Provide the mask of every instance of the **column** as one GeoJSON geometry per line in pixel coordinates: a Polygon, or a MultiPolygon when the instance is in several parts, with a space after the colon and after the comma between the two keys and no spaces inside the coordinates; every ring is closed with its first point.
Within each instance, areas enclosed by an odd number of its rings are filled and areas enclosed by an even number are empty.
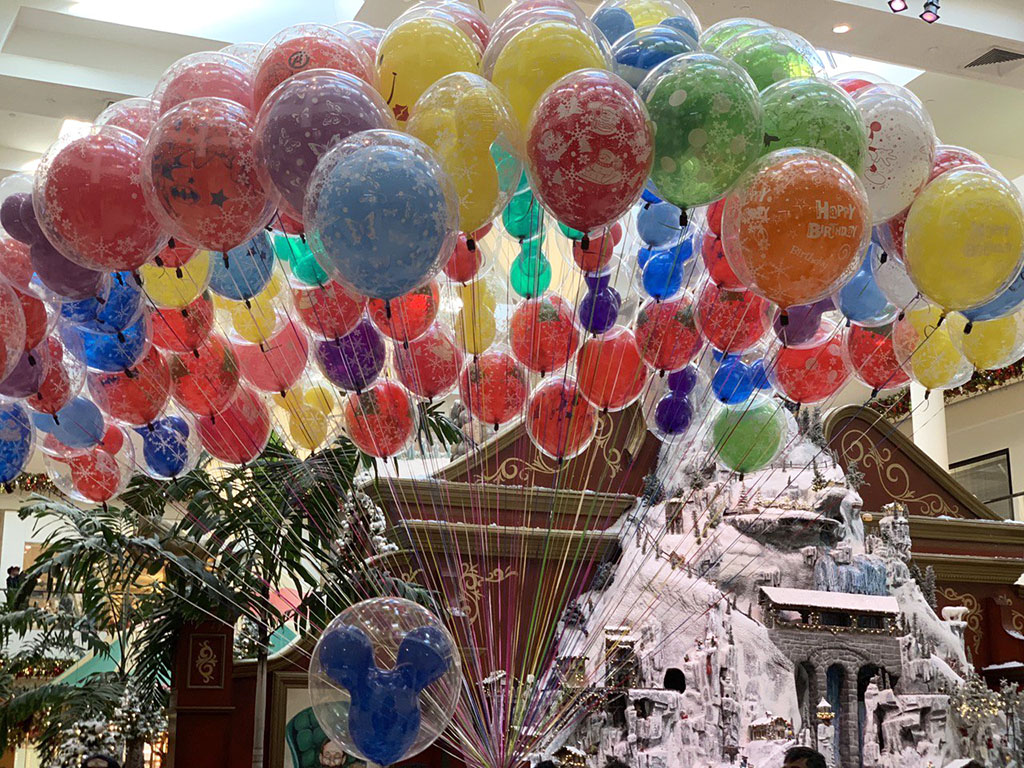
{"type": "Polygon", "coordinates": [[[949,464],[944,399],[942,391],[934,391],[925,399],[926,391],[924,387],[912,381],[910,385],[912,430],[914,444],[946,472],[949,464]]]}

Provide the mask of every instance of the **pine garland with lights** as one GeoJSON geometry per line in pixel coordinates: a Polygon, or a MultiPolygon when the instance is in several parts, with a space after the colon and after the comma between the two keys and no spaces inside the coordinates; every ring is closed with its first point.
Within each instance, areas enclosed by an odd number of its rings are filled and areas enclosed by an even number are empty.
{"type": "MultiPolygon", "coordinates": [[[[1024,381],[1024,359],[1003,368],[975,372],[969,381],[960,386],[943,391],[944,403],[951,403],[1024,381]]],[[[872,400],[869,405],[891,421],[898,421],[908,416],[911,408],[909,389],[905,388],[899,392],[872,400]]]]}
{"type": "Polygon", "coordinates": [[[80,768],[84,758],[91,755],[100,754],[118,757],[122,754],[122,745],[110,724],[106,720],[95,719],[81,721],[64,730],[61,743],[57,750],[54,761],[49,764],[47,768],[80,768]]]}
{"type": "Polygon", "coordinates": [[[0,493],[7,494],[25,493],[29,494],[52,495],[61,493],[45,473],[23,473],[8,483],[0,484],[0,493]]]}
{"type": "Polygon", "coordinates": [[[168,722],[161,709],[155,709],[140,696],[133,685],[127,685],[120,701],[113,713],[110,723],[111,730],[127,743],[136,741],[153,742],[167,730],[168,722]]]}

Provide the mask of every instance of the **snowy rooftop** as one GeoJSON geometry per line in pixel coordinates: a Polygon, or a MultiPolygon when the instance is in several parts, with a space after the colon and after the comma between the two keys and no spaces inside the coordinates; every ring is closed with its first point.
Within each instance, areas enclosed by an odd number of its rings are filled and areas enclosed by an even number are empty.
{"type": "Polygon", "coordinates": [[[785,608],[805,608],[864,613],[872,613],[897,615],[900,610],[896,597],[867,595],[776,587],[761,587],[761,591],[772,603],[785,608]]]}

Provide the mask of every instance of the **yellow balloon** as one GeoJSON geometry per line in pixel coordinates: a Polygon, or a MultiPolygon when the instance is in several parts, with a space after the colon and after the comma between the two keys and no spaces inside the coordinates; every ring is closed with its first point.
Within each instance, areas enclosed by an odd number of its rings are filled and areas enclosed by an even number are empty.
{"type": "Polygon", "coordinates": [[[287,434],[295,444],[310,451],[316,450],[326,443],[335,420],[330,417],[337,404],[337,399],[328,387],[320,385],[297,386],[282,394],[276,393],[272,395],[275,404],[287,413],[287,434]]]}
{"type": "Polygon", "coordinates": [[[523,167],[522,136],[507,100],[497,87],[478,75],[457,71],[442,78],[429,87],[415,104],[406,127],[408,132],[431,147],[454,183],[459,199],[461,229],[466,232],[474,231],[493,219],[510,200],[521,178],[523,167]]]}
{"type": "Polygon", "coordinates": [[[663,0],[626,0],[622,7],[631,15],[636,28],[656,25],[670,16],[676,15],[677,11],[670,2],[663,0]]]}
{"type": "Polygon", "coordinates": [[[476,306],[466,305],[459,313],[455,324],[457,344],[468,354],[475,355],[483,353],[494,343],[497,331],[493,312],[488,306],[476,306]]]}
{"type": "Polygon", "coordinates": [[[468,283],[459,286],[459,294],[465,308],[486,308],[493,314],[496,308],[498,298],[495,294],[494,288],[489,281],[483,278],[479,278],[468,283]]]}
{"type": "Polygon", "coordinates": [[[911,378],[929,390],[947,389],[965,383],[973,373],[973,366],[962,353],[953,338],[962,333],[967,320],[961,315],[953,313],[943,317],[943,311],[938,307],[918,301],[911,306],[894,326],[892,334],[894,350],[897,360],[911,378]]]}
{"type": "Polygon", "coordinates": [[[278,311],[279,301],[285,282],[280,270],[275,267],[271,279],[263,290],[248,301],[234,301],[215,295],[213,297],[215,308],[227,315],[236,333],[245,340],[251,343],[259,343],[268,339],[284,320],[278,311]]]}
{"type": "Polygon", "coordinates": [[[979,166],[968,166],[946,172],[929,183],[912,204],[905,226],[905,263],[909,276],[923,295],[932,302],[948,310],[970,309],[986,302],[1002,291],[1019,274],[1024,257],[1024,212],[1017,189],[996,171],[979,166]]]}
{"type": "Polygon", "coordinates": [[[549,86],[565,75],[579,69],[591,68],[608,69],[609,65],[604,53],[596,41],[585,30],[566,21],[549,20],[535,22],[513,34],[496,54],[492,65],[488,68],[490,79],[506,96],[521,127],[525,130],[536,102],[549,86]]]}
{"type": "Polygon", "coordinates": [[[964,355],[977,369],[986,370],[998,369],[1014,363],[1024,355],[1024,310],[1005,317],[991,320],[974,322],[969,333],[963,331],[953,339],[959,342],[964,355]]]}
{"type": "Polygon", "coordinates": [[[289,416],[288,429],[290,438],[298,445],[310,451],[316,450],[324,445],[328,438],[330,424],[323,414],[311,408],[305,408],[298,413],[289,416]]]}
{"type": "Polygon", "coordinates": [[[183,308],[195,301],[205,290],[209,282],[211,271],[210,251],[197,251],[189,261],[180,267],[159,267],[152,263],[144,264],[139,270],[145,292],[148,297],[158,308],[183,308]]]}
{"type": "Polygon", "coordinates": [[[430,16],[399,18],[385,33],[378,46],[377,67],[380,91],[392,109],[398,121],[403,124],[408,119],[410,111],[417,100],[432,83],[453,72],[479,73],[480,60],[478,48],[468,35],[442,14],[430,16]]]}

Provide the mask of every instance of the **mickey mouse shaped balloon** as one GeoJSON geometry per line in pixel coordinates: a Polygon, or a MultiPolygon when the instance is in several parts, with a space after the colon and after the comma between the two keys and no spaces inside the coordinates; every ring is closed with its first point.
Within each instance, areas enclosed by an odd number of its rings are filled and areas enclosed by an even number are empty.
{"type": "Polygon", "coordinates": [[[454,639],[436,616],[418,604],[403,599],[386,597],[366,600],[348,608],[328,625],[315,648],[309,669],[309,687],[316,717],[326,734],[352,755],[385,767],[418,753],[435,741],[452,719],[461,684],[461,667],[454,639]]]}

